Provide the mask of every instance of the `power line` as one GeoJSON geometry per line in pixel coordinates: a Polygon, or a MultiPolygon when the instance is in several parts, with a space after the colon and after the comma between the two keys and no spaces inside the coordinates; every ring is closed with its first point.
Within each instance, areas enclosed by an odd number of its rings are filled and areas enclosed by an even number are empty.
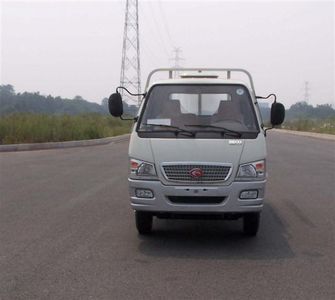
{"type": "Polygon", "coordinates": [[[156,53],[150,47],[147,43],[145,39],[143,37],[141,40],[141,54],[145,54],[147,58],[151,59],[149,60],[155,60],[153,61],[157,64],[155,65],[159,65],[158,63],[159,59],[156,53]],[[144,50],[146,51],[143,51],[144,50]]]}
{"type": "Polygon", "coordinates": [[[141,36],[142,40],[144,39],[145,40],[155,41],[156,44],[160,45],[160,46],[163,51],[161,52],[165,52],[166,57],[169,57],[169,50],[168,52],[165,46],[162,42],[161,38],[161,34],[157,31],[156,25],[153,23],[153,19],[151,15],[149,16],[146,11],[143,5],[143,2],[139,2],[139,10],[141,14],[142,16],[143,14],[143,20],[151,20],[151,24],[148,23],[150,31],[148,38],[145,37],[147,36],[141,36]],[[155,27],[155,31],[154,29],[155,27]]]}
{"type": "Polygon", "coordinates": [[[159,39],[167,56],[169,56],[169,51],[168,51],[165,43],[163,37],[162,39],[163,35],[161,32],[161,30],[158,22],[155,16],[154,10],[152,6],[151,2],[148,2],[150,10],[151,10],[151,19],[154,21],[155,25],[155,29],[157,30],[159,39]]]}
{"type": "Polygon", "coordinates": [[[166,30],[167,36],[169,40],[171,47],[173,48],[175,44],[174,44],[172,39],[171,36],[167,20],[166,16],[161,3],[161,0],[158,1],[160,11],[161,13],[162,18],[165,30],[166,30]]]}
{"type": "MultiPolygon", "coordinates": [[[[152,29],[152,26],[148,26],[149,29],[150,27],[150,32],[147,33],[149,34],[143,34],[143,26],[142,25],[141,46],[144,46],[148,52],[157,58],[157,56],[152,49],[149,42],[147,41],[152,41],[152,40],[156,41],[157,40],[156,31],[155,33],[152,29]]],[[[140,13],[143,17],[143,19],[148,20],[147,16],[140,4],[139,9],[140,7],[140,13]]]]}

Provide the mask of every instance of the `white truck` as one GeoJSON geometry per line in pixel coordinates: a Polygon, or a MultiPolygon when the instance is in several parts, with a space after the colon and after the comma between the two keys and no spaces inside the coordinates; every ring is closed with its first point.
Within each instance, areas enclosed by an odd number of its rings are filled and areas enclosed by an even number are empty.
{"type": "MultiPolygon", "coordinates": [[[[143,97],[130,137],[129,152],[130,174],[128,179],[131,206],[134,210],[137,229],[140,234],[148,234],[152,231],[153,217],[164,218],[207,218],[234,219],[243,218],[243,230],[246,235],[253,236],[257,234],[264,198],[266,179],[266,146],[265,139],[266,133],[256,98],[269,98],[256,96],[253,81],[250,73],[242,69],[215,68],[211,69],[197,68],[186,69],[178,68],[155,69],[149,74],[144,94],[131,94],[143,97]],[[165,72],[168,78],[151,83],[152,75],[165,72]],[[244,74],[248,82],[232,79],[232,74],[244,74]]],[[[118,87],[116,92],[109,97],[109,110],[113,116],[122,118],[123,110],[122,97],[118,90],[126,88],[118,87]]],[[[271,107],[271,123],[273,127],[282,123],[285,115],[285,107],[275,99],[271,107]]]]}

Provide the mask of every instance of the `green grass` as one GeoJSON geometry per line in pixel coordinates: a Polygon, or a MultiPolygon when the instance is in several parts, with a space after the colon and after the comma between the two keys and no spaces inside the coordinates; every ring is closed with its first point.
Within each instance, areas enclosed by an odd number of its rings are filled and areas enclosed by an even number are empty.
{"type": "MultiPolygon", "coordinates": [[[[132,123],[131,121],[123,121],[117,118],[96,114],[88,114],[72,116],[68,115],[51,115],[23,113],[19,113],[0,117],[0,144],[30,143],[47,142],[56,142],[76,140],[96,139],[129,133],[132,123]]],[[[281,128],[291,130],[315,132],[331,134],[335,134],[335,117],[330,119],[318,120],[304,119],[284,122],[281,128]]]]}
{"type": "Polygon", "coordinates": [[[281,128],[286,129],[300,131],[314,132],[318,133],[335,134],[335,118],[331,118],[327,119],[317,119],[319,120],[313,119],[303,119],[291,121],[284,122],[284,123],[281,127],[281,128]]]}
{"type": "Polygon", "coordinates": [[[109,116],[105,116],[97,114],[88,114],[72,116],[66,115],[47,115],[41,114],[19,113],[0,117],[0,144],[30,143],[47,142],[55,142],[77,140],[95,139],[119,135],[129,133],[132,123],[131,121],[125,121],[109,116]]]}

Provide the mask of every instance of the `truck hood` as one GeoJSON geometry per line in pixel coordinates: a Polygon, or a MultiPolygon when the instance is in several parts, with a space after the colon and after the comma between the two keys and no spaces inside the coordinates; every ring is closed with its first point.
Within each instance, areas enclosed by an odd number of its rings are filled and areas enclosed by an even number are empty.
{"type": "Polygon", "coordinates": [[[225,183],[228,185],[234,180],[243,150],[245,142],[244,140],[226,139],[150,139],[150,144],[154,160],[158,174],[162,182],[169,184],[163,175],[161,168],[163,163],[179,162],[200,163],[226,163],[231,164],[233,169],[231,174],[225,183]]]}
{"type": "Polygon", "coordinates": [[[230,177],[223,183],[227,185],[231,184],[235,177],[238,170],[239,165],[242,164],[265,159],[266,155],[266,149],[265,138],[263,134],[259,134],[256,139],[173,139],[151,138],[139,138],[137,132],[133,130],[129,145],[129,157],[149,162],[154,163],[160,180],[166,185],[175,185],[177,184],[166,180],[161,169],[162,163],[184,162],[203,163],[225,163],[232,164],[232,171],[230,177]]]}

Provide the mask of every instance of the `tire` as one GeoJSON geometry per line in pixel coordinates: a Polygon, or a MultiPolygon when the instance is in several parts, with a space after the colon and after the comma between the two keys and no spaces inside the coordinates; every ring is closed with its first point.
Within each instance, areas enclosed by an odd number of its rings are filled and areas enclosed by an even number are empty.
{"type": "Polygon", "coordinates": [[[256,213],[248,213],[243,216],[243,231],[245,235],[250,236],[256,236],[259,228],[260,220],[260,213],[258,212],[256,213]]]}
{"type": "Polygon", "coordinates": [[[151,233],[152,229],[153,218],[152,214],[148,213],[149,212],[135,211],[135,215],[136,227],[138,231],[139,234],[144,235],[151,233]]]}

